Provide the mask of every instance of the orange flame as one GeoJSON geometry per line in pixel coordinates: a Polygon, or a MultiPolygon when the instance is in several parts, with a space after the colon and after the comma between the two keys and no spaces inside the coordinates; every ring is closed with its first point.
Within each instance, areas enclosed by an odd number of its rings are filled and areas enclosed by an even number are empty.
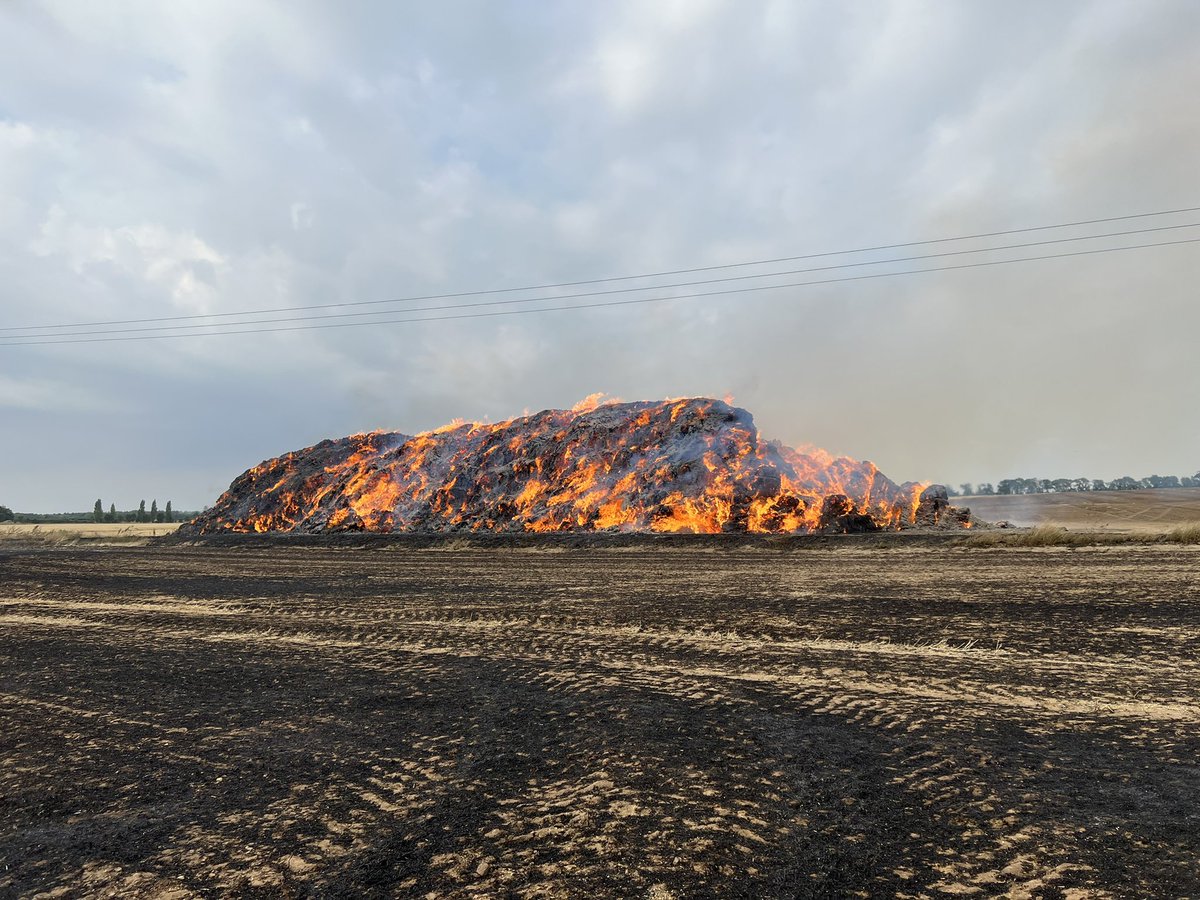
{"type": "Polygon", "coordinates": [[[576,413],[583,413],[590,412],[603,405],[612,405],[620,402],[619,398],[611,397],[604,392],[596,392],[587,396],[572,406],[570,411],[576,413]]]}
{"type": "Polygon", "coordinates": [[[760,439],[749,413],[717,400],[685,398],[658,402],[623,403],[594,393],[569,410],[551,410],[494,424],[455,422],[414,437],[382,432],[357,435],[263,462],[238,478],[214,508],[192,523],[198,531],[360,530],[387,531],[522,530],[634,530],[705,533],[728,531],[771,533],[898,528],[915,521],[923,484],[895,485],[871,464],[809,448],[798,450],[760,439]]]}

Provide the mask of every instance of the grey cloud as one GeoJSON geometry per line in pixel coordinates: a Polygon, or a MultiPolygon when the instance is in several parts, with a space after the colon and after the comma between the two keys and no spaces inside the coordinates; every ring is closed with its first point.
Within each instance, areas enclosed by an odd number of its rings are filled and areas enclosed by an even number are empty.
{"type": "MultiPolygon", "coordinates": [[[[0,234],[1,324],[84,321],[380,299],[718,263],[1196,204],[1200,129],[1189,111],[1200,84],[1200,9],[1186,0],[1149,2],[923,4],[717,3],[569,5],[215,4],[9,4],[0,11],[0,234]]],[[[1014,475],[1186,473],[1200,467],[1200,430],[1188,410],[1200,388],[1195,356],[1197,250],[1182,247],[610,310],[145,343],[0,349],[1,383],[85,386],[95,406],[9,410],[5,429],[45,439],[0,443],[0,468],[30,475],[2,486],[4,504],[27,509],[88,508],[101,478],[136,497],[149,475],[182,507],[207,503],[240,470],[267,456],[330,436],[378,427],[414,432],[456,417],[497,419],[604,391],[627,398],[732,392],[768,435],[873,459],[895,478],[994,479],[1014,475]],[[85,436],[95,462],[75,466],[85,436]]]]}

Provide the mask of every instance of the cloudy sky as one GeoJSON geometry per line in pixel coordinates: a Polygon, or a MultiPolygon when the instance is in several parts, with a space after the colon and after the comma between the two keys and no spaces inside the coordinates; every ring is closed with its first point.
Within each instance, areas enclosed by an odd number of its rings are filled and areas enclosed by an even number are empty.
{"type": "MultiPolygon", "coordinates": [[[[563,290],[278,313],[274,317],[383,311],[336,321],[356,327],[147,340],[33,344],[31,337],[116,329],[91,323],[353,303],[651,273],[1200,206],[1200,4],[1191,0],[932,2],[448,2],[423,4],[282,2],[85,3],[9,0],[0,4],[0,323],[0,504],[31,512],[89,508],[97,496],[124,508],[153,497],[190,509],[210,503],[240,471],[264,458],[332,436],[379,428],[415,432],[456,418],[497,420],[604,392],[627,399],[732,394],[768,436],[873,460],[897,480],[1188,474],[1200,468],[1200,243],[607,308],[449,319],[429,307],[561,295],[563,290]]],[[[572,288],[576,292],[794,269],[1200,222],[1200,213],[1184,214],[715,272],[572,288]]],[[[1064,244],[606,297],[646,297],[1200,237],[1197,227],[1064,244]]]]}

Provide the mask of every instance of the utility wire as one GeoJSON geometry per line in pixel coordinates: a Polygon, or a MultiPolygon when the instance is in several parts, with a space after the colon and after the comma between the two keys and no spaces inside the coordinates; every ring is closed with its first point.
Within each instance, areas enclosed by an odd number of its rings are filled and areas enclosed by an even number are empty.
{"type": "MultiPolygon", "coordinates": [[[[451,305],[408,308],[404,313],[450,310],[562,301],[585,297],[603,296],[759,279],[843,269],[959,256],[1132,235],[1200,227],[1200,222],[1112,232],[1096,235],[1068,237],[983,248],[957,250],[945,252],[768,272],[639,287],[630,287],[543,297],[483,301],[451,305]]],[[[32,335],[0,335],[0,339],[44,338],[177,331],[350,318],[387,314],[387,311],[370,310],[359,312],[243,320],[245,321],[78,331],[66,331],[32,335]]]]}
{"type": "Polygon", "coordinates": [[[139,335],[120,337],[90,337],[61,340],[40,340],[21,343],[0,343],[0,346],[23,346],[157,340],[162,339],[303,331],[395,324],[416,323],[565,311],[655,303],[698,298],[724,296],[771,290],[877,279],[933,272],[970,269],[1032,261],[1060,259],[1132,250],[1200,243],[1200,237],[1173,241],[1074,251],[1065,253],[982,261],[952,265],[779,284],[747,287],[669,296],[633,298],[564,306],[517,309],[417,318],[392,319],[369,322],[345,322],[191,334],[139,335]]]}
{"type": "MultiPolygon", "coordinates": [[[[414,296],[386,299],[285,307],[232,312],[26,326],[0,326],[0,331],[42,331],[54,329],[190,320],[377,305],[460,298],[529,291],[546,290],[640,279],[671,276],[828,257],[1009,235],[1194,212],[1200,212],[1200,206],[1035,226],[983,233],[828,251],[791,256],[631,275],[611,276],[586,280],[414,296]]],[[[662,286],[648,286],[653,290],[662,286]]]]}

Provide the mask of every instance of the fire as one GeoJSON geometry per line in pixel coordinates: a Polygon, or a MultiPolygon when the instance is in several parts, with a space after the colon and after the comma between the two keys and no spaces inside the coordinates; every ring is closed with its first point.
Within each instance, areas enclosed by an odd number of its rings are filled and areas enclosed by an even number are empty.
{"type": "Polygon", "coordinates": [[[749,413],[722,401],[700,398],[623,403],[596,393],[569,410],[550,410],[494,424],[455,422],[415,436],[383,432],[356,435],[269,460],[241,475],[213,508],[191,523],[190,530],[248,532],[357,530],[391,532],[620,530],[707,533],[727,532],[784,533],[894,529],[917,521],[924,484],[896,485],[871,464],[809,448],[797,450],[761,439],[749,413]]]}
{"type": "Polygon", "coordinates": [[[579,413],[590,412],[603,405],[608,405],[619,403],[619,398],[611,397],[604,392],[597,392],[587,396],[570,408],[572,412],[579,413]]]}

